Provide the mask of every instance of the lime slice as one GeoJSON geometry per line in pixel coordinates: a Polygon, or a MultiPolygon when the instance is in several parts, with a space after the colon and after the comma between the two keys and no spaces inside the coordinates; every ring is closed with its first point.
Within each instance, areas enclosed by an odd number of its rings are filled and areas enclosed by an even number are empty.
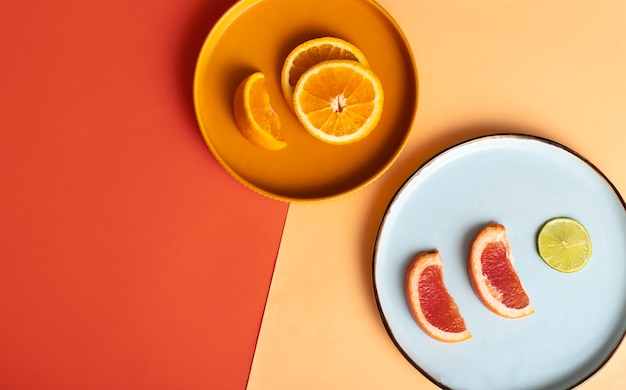
{"type": "Polygon", "coordinates": [[[539,254],[544,261],[551,267],[561,272],[570,273],[578,271],[584,267],[590,259],[592,252],[591,240],[589,234],[583,225],[579,222],[573,219],[564,217],[560,217],[549,220],[545,223],[539,232],[537,239],[537,245],[539,254]]]}

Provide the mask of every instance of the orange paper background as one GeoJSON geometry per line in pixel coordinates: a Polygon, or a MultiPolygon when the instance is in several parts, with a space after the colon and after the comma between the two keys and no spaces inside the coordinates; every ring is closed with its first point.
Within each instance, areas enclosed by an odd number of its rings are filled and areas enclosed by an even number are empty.
{"type": "MultiPolygon", "coordinates": [[[[325,204],[290,206],[250,377],[248,389],[432,389],[436,388],[403,358],[387,334],[377,311],[372,289],[371,267],[373,246],[379,222],[394,192],[419,165],[442,149],[468,138],[496,132],[522,132],[551,138],[572,148],[590,160],[607,175],[622,194],[626,193],[626,117],[623,111],[626,94],[626,31],[623,27],[626,4],[618,1],[593,2],[581,1],[467,1],[429,2],[380,0],[381,4],[393,15],[407,36],[415,55],[420,81],[419,109],[409,144],[395,165],[375,184],[350,197],[325,204]]],[[[579,389],[626,389],[626,351],[623,344],[609,363],[579,389]]]]}
{"type": "Polygon", "coordinates": [[[0,389],[240,389],[245,387],[288,204],[271,201],[243,187],[220,168],[203,141],[195,121],[192,98],[193,69],[202,43],[214,23],[234,1],[118,1],[94,2],[53,0],[41,2],[4,2],[0,14],[0,268],[0,389]]]}

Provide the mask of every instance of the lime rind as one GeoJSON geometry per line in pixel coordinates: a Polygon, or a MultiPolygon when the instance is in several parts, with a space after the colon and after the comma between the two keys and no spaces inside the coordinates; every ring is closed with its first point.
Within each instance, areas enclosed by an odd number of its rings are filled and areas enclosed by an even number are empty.
{"type": "Polygon", "coordinates": [[[561,272],[568,273],[576,272],[582,269],[588,262],[591,257],[592,251],[591,240],[588,232],[584,226],[579,222],[571,218],[563,217],[551,219],[544,224],[540,230],[537,239],[537,246],[540,257],[552,268],[561,272]]]}

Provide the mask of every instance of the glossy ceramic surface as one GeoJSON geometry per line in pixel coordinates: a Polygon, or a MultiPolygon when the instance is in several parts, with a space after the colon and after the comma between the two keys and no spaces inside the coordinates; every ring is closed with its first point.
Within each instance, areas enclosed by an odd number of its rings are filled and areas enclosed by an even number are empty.
{"type": "Polygon", "coordinates": [[[626,319],[626,214],[623,200],[605,176],[586,160],[569,149],[548,140],[519,135],[499,135],[474,139],[446,150],[419,168],[398,192],[390,204],[379,230],[373,263],[374,285],[381,316],[393,341],[410,362],[440,387],[459,389],[549,389],[574,387],[598,370],[611,355],[624,336],[626,319]],[[535,309],[534,315],[519,319],[506,319],[493,314],[479,301],[470,284],[467,271],[468,250],[472,239],[481,227],[493,220],[506,226],[513,252],[514,264],[535,309]],[[419,251],[439,249],[444,263],[444,280],[474,337],[464,342],[449,345],[430,338],[413,321],[403,293],[404,273],[411,258],[419,251]],[[591,235],[593,254],[586,267],[574,274],[559,273],[545,264],[537,254],[535,237],[544,221],[556,216],[569,216],[582,222],[591,235]]]}
{"type": "Polygon", "coordinates": [[[355,0],[245,0],[237,3],[219,20],[207,37],[198,59],[194,82],[194,100],[197,119],[204,138],[212,153],[224,168],[239,181],[262,194],[285,201],[309,201],[329,199],[350,193],[374,181],[393,163],[406,143],[414,119],[417,102],[417,75],[412,53],[404,36],[390,15],[373,1],[355,0]],[[352,145],[334,146],[314,139],[303,128],[283,98],[280,86],[280,74],[284,60],[292,49],[306,40],[322,36],[333,36],[347,40],[358,46],[367,57],[371,68],[381,79],[385,95],[385,103],[381,120],[375,130],[366,138],[352,145]],[[232,102],[235,90],[240,81],[255,71],[265,72],[271,103],[282,121],[282,131],[289,146],[279,151],[267,151],[253,145],[240,134],[233,119],[232,102]]]}

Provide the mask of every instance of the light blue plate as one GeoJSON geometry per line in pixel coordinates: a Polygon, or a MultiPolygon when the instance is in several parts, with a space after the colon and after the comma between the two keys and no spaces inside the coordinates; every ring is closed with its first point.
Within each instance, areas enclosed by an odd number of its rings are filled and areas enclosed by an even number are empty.
{"type": "Polygon", "coordinates": [[[559,389],[575,387],[599,370],[618,347],[626,332],[626,207],[622,198],[605,176],[584,158],[565,147],[549,140],[523,135],[496,135],[471,140],[446,150],[419,168],[400,189],[390,204],[380,227],[374,252],[373,271],[374,285],[379,311],[391,338],[406,358],[433,382],[442,388],[487,390],[492,389],[559,389]],[[506,227],[513,253],[514,265],[535,310],[535,314],[519,319],[505,319],[491,312],[480,302],[472,289],[467,272],[468,247],[476,233],[489,222],[499,222],[506,227]],[[427,336],[413,320],[404,296],[404,273],[409,262],[418,251],[438,249],[443,259],[445,284],[457,304],[473,337],[461,343],[444,343],[427,336]],[[587,228],[592,240],[593,254],[586,267],[577,273],[565,274],[552,269],[537,255],[536,238],[538,230],[547,219],[561,216],[571,217],[579,221],[587,228]]]}

